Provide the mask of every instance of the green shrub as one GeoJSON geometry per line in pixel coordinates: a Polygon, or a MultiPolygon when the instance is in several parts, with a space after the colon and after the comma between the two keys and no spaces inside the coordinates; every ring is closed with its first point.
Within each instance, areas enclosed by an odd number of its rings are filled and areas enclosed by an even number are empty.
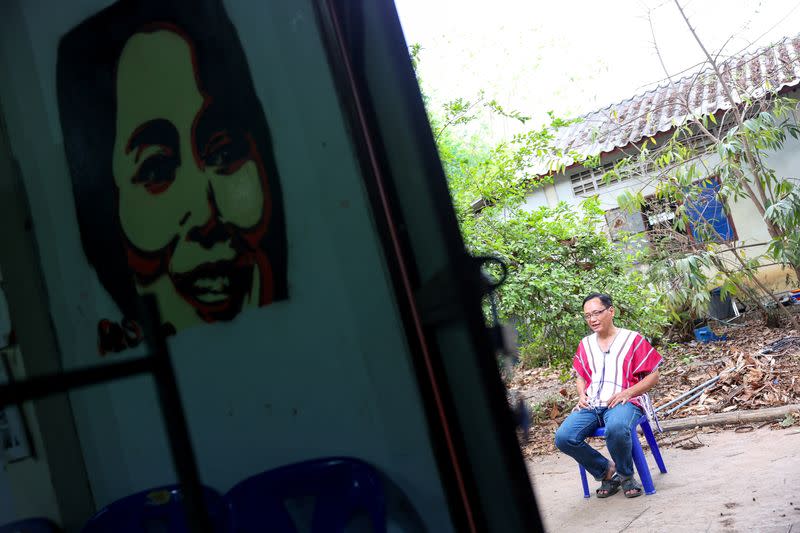
{"type": "Polygon", "coordinates": [[[658,296],[635,265],[634,258],[609,240],[603,228],[603,214],[596,199],[589,199],[577,207],[562,203],[553,208],[542,208],[532,211],[494,208],[485,210],[474,224],[469,224],[465,237],[472,253],[492,254],[504,260],[510,266],[507,282],[498,291],[498,305],[501,318],[513,321],[519,333],[521,359],[525,365],[564,364],[570,362],[581,338],[590,332],[582,317],[582,299],[590,292],[610,293],[615,303],[617,325],[636,330],[651,338],[659,336],[668,319],[668,312],[658,304],[658,296]]]}

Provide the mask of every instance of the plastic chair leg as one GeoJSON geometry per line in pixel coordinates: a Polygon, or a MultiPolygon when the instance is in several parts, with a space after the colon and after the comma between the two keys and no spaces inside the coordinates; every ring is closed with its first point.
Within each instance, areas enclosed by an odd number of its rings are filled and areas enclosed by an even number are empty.
{"type": "Polygon", "coordinates": [[[645,494],[650,495],[656,492],[649,470],[649,468],[639,441],[637,432],[634,429],[631,433],[632,441],[632,452],[633,460],[640,477],[644,490],[645,494]]]}
{"type": "Polygon", "coordinates": [[[648,421],[645,420],[640,423],[644,435],[647,441],[651,451],[661,473],[668,473],[662,457],[650,425],[648,421]]]}
{"type": "Polygon", "coordinates": [[[583,466],[579,464],[579,468],[584,494],[584,498],[589,498],[590,496],[587,479],[586,472],[583,466]]]}
{"type": "MultiPolygon", "coordinates": [[[[632,430],[632,455],[635,466],[641,480],[646,495],[654,494],[656,491],[643,450],[640,445],[636,431],[632,430]]],[[[646,439],[661,473],[668,473],[648,420],[644,415],[638,422],[646,439]]],[[[589,498],[590,495],[586,473],[585,469],[579,465],[579,469],[585,498],[589,498]]],[[[600,428],[591,436],[600,437],[604,437],[604,428],[600,428]]]]}

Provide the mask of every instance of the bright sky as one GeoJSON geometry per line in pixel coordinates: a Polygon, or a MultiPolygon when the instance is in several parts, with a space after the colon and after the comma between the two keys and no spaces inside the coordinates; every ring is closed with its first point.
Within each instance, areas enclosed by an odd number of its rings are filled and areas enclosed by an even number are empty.
{"type": "MultiPolygon", "coordinates": [[[[395,0],[408,43],[420,43],[423,48],[420,71],[426,90],[436,103],[459,97],[471,98],[481,89],[506,108],[518,110],[540,122],[548,109],[563,117],[577,115],[607,106],[653,87],[667,77],[657,57],[653,37],[671,74],[686,75],[680,72],[693,67],[703,60],[703,53],[688,30],[672,0],[547,0],[395,0]]],[[[680,0],[692,24],[710,52],[716,53],[724,46],[721,57],[732,56],[800,33],[800,2],[793,0],[680,0]]],[[[500,137],[511,133],[508,122],[495,121],[487,126],[493,136],[500,137]]]]}

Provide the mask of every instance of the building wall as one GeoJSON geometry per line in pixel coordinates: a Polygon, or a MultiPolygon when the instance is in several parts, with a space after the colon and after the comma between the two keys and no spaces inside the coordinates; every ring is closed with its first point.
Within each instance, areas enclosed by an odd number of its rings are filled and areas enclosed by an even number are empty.
{"type": "Polygon", "coordinates": [[[541,207],[553,207],[562,201],[573,204],[577,204],[581,199],[576,198],[573,192],[568,178],[559,175],[554,182],[532,190],[526,199],[525,208],[531,210],[541,207]]]}
{"type": "MultiPolygon", "coordinates": [[[[559,183],[555,183],[551,184],[546,184],[532,191],[531,192],[526,199],[525,208],[529,210],[533,210],[542,207],[553,207],[561,201],[561,197],[558,190],[559,183]]],[[[562,189],[561,194],[563,195],[564,191],[562,189]]]]}

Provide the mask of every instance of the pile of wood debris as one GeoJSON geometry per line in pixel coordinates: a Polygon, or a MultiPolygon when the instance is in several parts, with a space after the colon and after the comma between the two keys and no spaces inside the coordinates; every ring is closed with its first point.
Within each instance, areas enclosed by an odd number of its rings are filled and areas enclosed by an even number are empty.
{"type": "Polygon", "coordinates": [[[661,381],[651,396],[661,418],[674,418],[737,410],[748,410],[792,404],[800,402],[800,337],[795,330],[787,329],[771,329],[757,325],[719,329],[729,339],[705,344],[694,342],[663,349],[664,361],[661,371],[661,381]],[[689,403],[676,409],[681,403],[690,399],[689,403]],[[695,389],[693,393],[680,398],[695,389]]]}
{"type": "MultiPolygon", "coordinates": [[[[734,413],[781,406],[800,404],[800,333],[789,328],[771,329],[756,322],[739,324],[721,324],[712,326],[715,334],[727,339],[708,343],[692,342],[658,346],[664,360],[661,367],[661,381],[650,395],[660,418],[667,425],[669,420],[723,413],[734,413]]],[[[532,421],[523,450],[526,456],[539,455],[555,452],[553,437],[555,430],[571,410],[577,399],[571,376],[553,369],[538,368],[534,369],[518,369],[509,383],[510,397],[525,399],[532,421]]],[[[683,432],[664,439],[668,442],[683,438],[683,432]]],[[[792,424],[800,422],[788,417],[792,424]]]]}

